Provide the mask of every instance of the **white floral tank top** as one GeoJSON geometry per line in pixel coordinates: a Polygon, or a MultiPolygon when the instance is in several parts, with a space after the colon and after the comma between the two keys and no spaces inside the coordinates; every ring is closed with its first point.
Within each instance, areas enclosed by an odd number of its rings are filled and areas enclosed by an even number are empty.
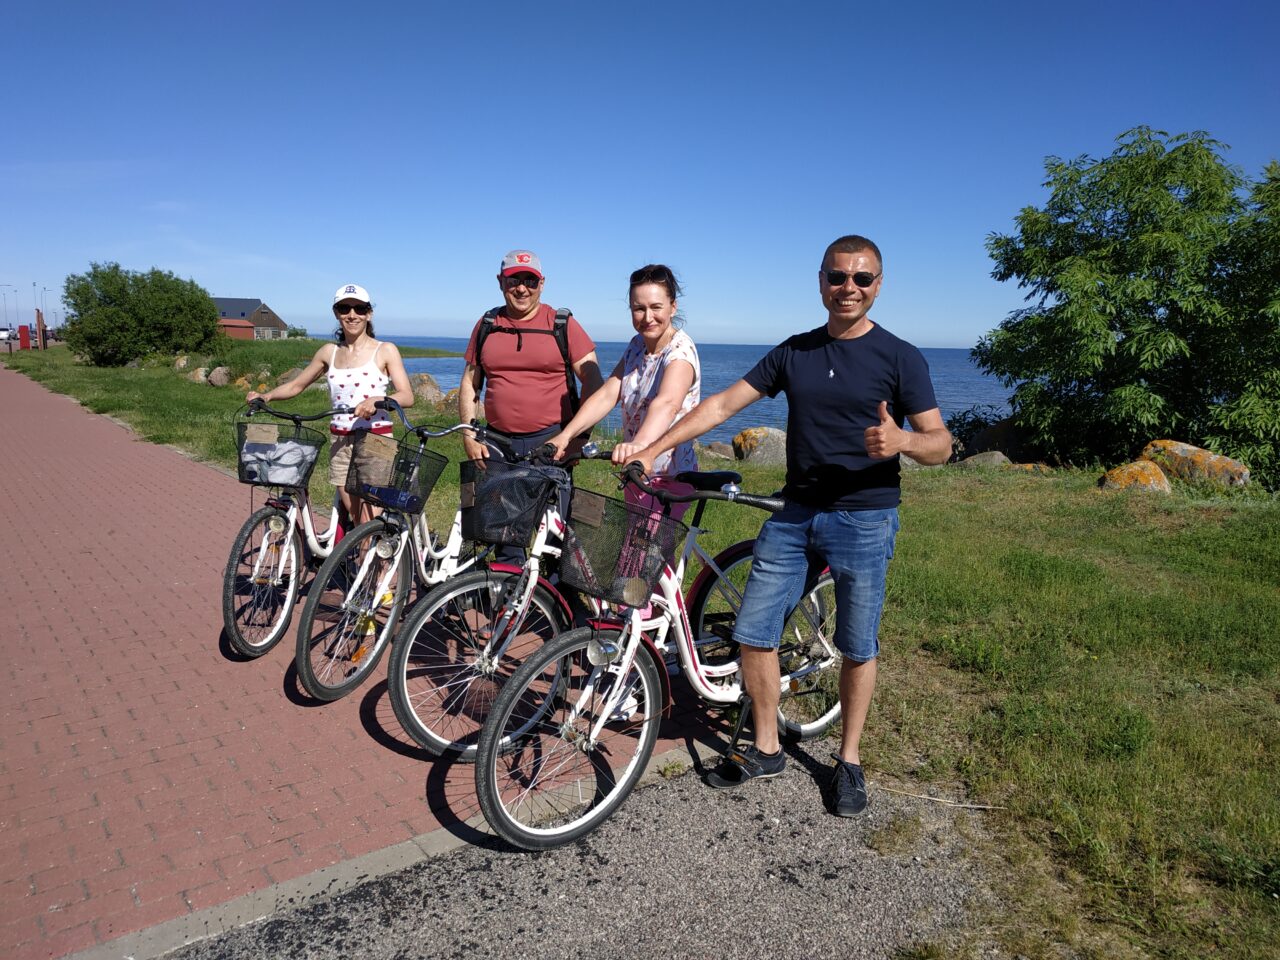
{"type": "MultiPolygon", "coordinates": [[[[379,343],[369,361],[360,366],[352,368],[339,368],[334,365],[338,348],[335,343],[328,365],[327,379],[332,405],[354,407],[363,400],[386,395],[391,379],[377,366],[377,357],[382,343],[379,343]]],[[[350,414],[333,415],[329,430],[335,434],[346,434],[363,428],[379,434],[392,434],[392,422],[386,410],[377,410],[371,419],[356,418],[350,414]]]]}
{"type": "MultiPolygon", "coordinates": [[[[621,392],[623,436],[625,441],[631,441],[640,430],[652,401],[658,394],[666,365],[676,360],[687,361],[694,369],[694,379],[672,422],[677,422],[698,404],[700,397],[700,365],[696,347],[688,335],[678,329],[665,349],[654,355],[646,354],[644,340],[639,334],[633,338],[624,353],[621,392]]],[[[698,464],[692,441],[688,441],[654,460],[652,475],[674,476],[681,472],[698,470],[698,464]]]]}

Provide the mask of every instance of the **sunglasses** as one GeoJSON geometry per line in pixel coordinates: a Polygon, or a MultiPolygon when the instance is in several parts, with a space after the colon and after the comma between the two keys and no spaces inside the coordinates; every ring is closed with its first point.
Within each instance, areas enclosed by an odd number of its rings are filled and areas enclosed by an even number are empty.
{"type": "Polygon", "coordinates": [[[664,284],[671,280],[671,271],[665,266],[639,268],[630,275],[630,286],[635,286],[647,283],[655,283],[664,284]]]}
{"type": "Polygon", "coordinates": [[[851,275],[855,286],[864,289],[869,288],[881,274],[879,273],[873,274],[867,271],[861,271],[850,274],[841,270],[827,270],[825,274],[826,283],[833,287],[843,287],[851,275]]]}
{"type": "Polygon", "coordinates": [[[371,312],[372,308],[370,304],[338,304],[333,307],[334,315],[341,316],[353,310],[358,316],[366,316],[371,312]]]}
{"type": "Polygon", "coordinates": [[[533,290],[537,289],[542,279],[533,273],[520,273],[503,277],[504,288],[512,289],[518,286],[525,286],[528,290],[533,290]]]}

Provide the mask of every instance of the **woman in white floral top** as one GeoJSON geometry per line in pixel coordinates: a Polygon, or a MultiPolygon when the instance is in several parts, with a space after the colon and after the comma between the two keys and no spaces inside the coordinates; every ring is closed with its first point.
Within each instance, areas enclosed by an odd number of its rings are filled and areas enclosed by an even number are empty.
{"type": "MultiPolygon", "coordinates": [[[[700,397],[700,366],[696,348],[690,337],[674,325],[680,288],[674,273],[666,265],[650,264],[631,273],[629,299],[633,324],[637,332],[610,376],[585,402],[561,433],[551,439],[561,457],[571,439],[598,424],[621,399],[624,442],[614,448],[613,463],[623,466],[636,452],[651,444],[698,404],[700,397]]],[[[673,479],[680,472],[699,469],[691,440],[655,461],[651,481],[674,492],[692,492],[692,488],[673,479]]],[[[628,487],[629,500],[634,488],[628,487]]]]}

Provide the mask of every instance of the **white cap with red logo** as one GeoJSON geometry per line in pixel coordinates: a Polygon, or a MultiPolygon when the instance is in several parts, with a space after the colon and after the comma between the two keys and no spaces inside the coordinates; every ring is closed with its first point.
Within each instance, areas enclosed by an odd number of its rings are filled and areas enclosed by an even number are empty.
{"type": "Polygon", "coordinates": [[[502,276],[509,276],[517,273],[528,272],[536,274],[539,278],[543,278],[539,258],[532,251],[524,250],[514,250],[507,253],[502,260],[500,271],[502,276]]]}

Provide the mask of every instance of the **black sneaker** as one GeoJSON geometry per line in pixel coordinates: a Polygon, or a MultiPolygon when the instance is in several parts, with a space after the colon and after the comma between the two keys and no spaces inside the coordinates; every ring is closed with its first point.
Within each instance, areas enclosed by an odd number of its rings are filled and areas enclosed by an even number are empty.
{"type": "Polygon", "coordinates": [[[785,771],[786,757],[781,750],[772,755],[761,753],[755,746],[745,746],[733,751],[722,759],[719,765],[707,774],[706,783],[717,790],[740,785],[754,779],[768,779],[778,776],[785,771]]]}
{"type": "Polygon", "coordinates": [[[832,812],[839,816],[854,817],[864,813],[869,803],[863,772],[860,765],[846,762],[837,757],[831,783],[832,803],[832,812]]]}

